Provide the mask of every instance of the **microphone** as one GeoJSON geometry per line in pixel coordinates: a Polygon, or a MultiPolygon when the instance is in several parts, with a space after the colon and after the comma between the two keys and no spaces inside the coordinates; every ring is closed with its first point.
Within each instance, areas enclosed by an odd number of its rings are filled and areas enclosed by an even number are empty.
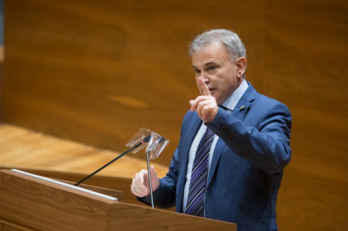
{"type": "MultiPolygon", "coordinates": [[[[152,209],[154,209],[153,191],[152,190],[152,181],[150,168],[149,157],[149,152],[155,151],[155,153],[159,153],[159,151],[158,149],[162,146],[158,144],[164,143],[162,142],[166,139],[164,137],[160,136],[146,151],[147,163],[148,175],[150,191],[151,203],[152,209]]],[[[153,155],[151,155],[151,160],[153,157],[153,155]]]]}
{"type": "Polygon", "coordinates": [[[151,151],[156,148],[158,144],[162,143],[164,140],[165,139],[161,136],[154,142],[153,143],[148,149],[148,151],[151,151]]]}
{"type": "Polygon", "coordinates": [[[120,155],[102,167],[97,170],[80,181],[73,185],[76,186],[77,186],[94,175],[103,169],[111,164],[117,160],[130,152],[141,145],[145,143],[148,143],[151,137],[151,135],[148,135],[142,140],[130,149],[120,155]]]}

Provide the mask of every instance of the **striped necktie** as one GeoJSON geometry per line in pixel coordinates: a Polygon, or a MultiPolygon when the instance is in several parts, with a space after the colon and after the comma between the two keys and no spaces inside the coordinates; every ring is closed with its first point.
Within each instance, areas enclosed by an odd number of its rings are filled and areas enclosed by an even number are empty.
{"type": "Polygon", "coordinates": [[[214,134],[208,127],[200,142],[197,149],[192,170],[188,197],[186,209],[186,214],[189,214],[204,217],[204,199],[206,183],[208,171],[208,167],[209,155],[212,144],[214,138],[214,134]]]}

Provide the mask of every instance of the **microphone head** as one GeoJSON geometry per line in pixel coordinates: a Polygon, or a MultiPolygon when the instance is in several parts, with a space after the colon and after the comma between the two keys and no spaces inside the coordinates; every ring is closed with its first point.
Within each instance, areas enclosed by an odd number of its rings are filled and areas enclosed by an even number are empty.
{"type": "Polygon", "coordinates": [[[143,140],[143,142],[149,142],[151,137],[151,135],[146,136],[143,140]]]}

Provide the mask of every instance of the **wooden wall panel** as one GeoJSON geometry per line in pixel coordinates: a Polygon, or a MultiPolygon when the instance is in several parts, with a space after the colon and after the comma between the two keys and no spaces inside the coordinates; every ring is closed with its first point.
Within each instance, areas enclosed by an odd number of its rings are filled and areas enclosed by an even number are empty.
{"type": "Polygon", "coordinates": [[[278,222],[281,230],[348,230],[348,224],[345,216],[348,212],[348,161],[347,157],[348,119],[347,89],[348,85],[347,63],[348,45],[348,2],[339,0],[279,1],[272,0],[246,1],[165,1],[145,0],[118,1],[104,0],[96,2],[91,0],[79,1],[7,0],[5,4],[5,45],[6,49],[4,118],[6,122],[65,138],[119,151],[124,150],[124,145],[137,129],[144,124],[172,140],[171,144],[158,160],[161,164],[168,164],[178,140],[182,118],[188,108],[188,101],[197,95],[190,59],[187,53],[187,44],[195,35],[212,28],[228,28],[236,31],[246,44],[248,63],[247,78],[257,90],[288,105],[293,115],[293,127],[292,138],[293,160],[286,169],[278,204],[278,222]]]}
{"type": "Polygon", "coordinates": [[[291,110],[293,118],[292,140],[293,158],[291,163],[285,171],[285,176],[279,196],[278,211],[280,230],[348,230],[348,152],[348,101],[348,3],[344,1],[294,1],[282,2],[274,0],[268,0],[265,6],[266,11],[265,60],[265,73],[267,77],[262,80],[262,91],[269,96],[274,97],[287,104],[291,110]]]}
{"type": "MultiPolygon", "coordinates": [[[[124,150],[124,145],[143,124],[151,129],[167,137],[172,141],[168,148],[158,161],[168,165],[178,141],[182,119],[189,107],[188,101],[197,96],[198,92],[195,83],[190,58],[187,53],[188,43],[196,35],[207,29],[222,27],[233,28],[241,34],[252,53],[259,53],[262,47],[260,41],[262,21],[261,1],[257,1],[258,8],[251,8],[248,1],[239,4],[238,9],[234,7],[234,3],[220,0],[203,4],[199,1],[113,1],[109,0],[97,1],[67,1],[18,0],[5,2],[5,26],[6,71],[5,121],[28,128],[89,144],[118,151],[124,150]],[[245,20],[235,20],[245,14],[252,15],[245,20]]],[[[250,65],[249,73],[260,73],[259,65],[250,65]]],[[[257,63],[256,59],[251,56],[250,63],[257,63]]]]}

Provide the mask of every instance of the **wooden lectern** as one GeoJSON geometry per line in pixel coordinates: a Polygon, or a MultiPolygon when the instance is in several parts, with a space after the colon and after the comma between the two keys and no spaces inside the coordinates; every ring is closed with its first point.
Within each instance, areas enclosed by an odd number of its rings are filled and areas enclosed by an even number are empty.
{"type": "Polygon", "coordinates": [[[237,229],[235,224],[177,213],[124,203],[103,198],[53,183],[37,179],[7,170],[0,170],[0,230],[5,231],[30,231],[34,230],[51,231],[102,231],[125,230],[134,231],[174,230],[227,230],[232,231],[237,229]]]}

